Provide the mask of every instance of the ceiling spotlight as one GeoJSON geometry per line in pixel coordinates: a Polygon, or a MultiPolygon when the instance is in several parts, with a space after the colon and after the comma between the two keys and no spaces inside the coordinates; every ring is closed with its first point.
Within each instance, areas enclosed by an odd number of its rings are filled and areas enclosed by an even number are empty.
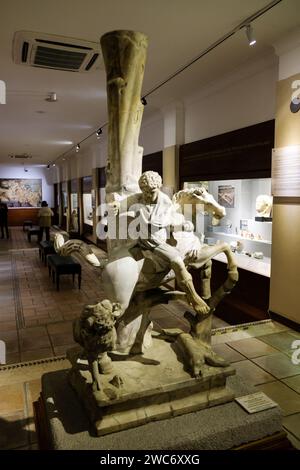
{"type": "Polygon", "coordinates": [[[145,97],[142,97],[141,100],[142,103],[145,107],[147,105],[147,101],[145,97]]]}
{"type": "Polygon", "coordinates": [[[57,165],[54,163],[51,165],[54,167],[57,165]]]}
{"type": "Polygon", "coordinates": [[[57,96],[55,92],[51,92],[45,100],[49,102],[56,102],[57,100],[57,96]]]}
{"type": "Polygon", "coordinates": [[[50,164],[48,164],[47,167],[47,169],[50,169],[50,164]]]}
{"type": "Polygon", "coordinates": [[[80,144],[77,144],[76,147],[76,152],[79,152],[80,148],[80,144]]]}
{"type": "Polygon", "coordinates": [[[250,46],[254,46],[256,43],[256,39],[254,38],[253,29],[251,25],[250,24],[246,26],[246,33],[249,45],[250,46]]]}
{"type": "Polygon", "coordinates": [[[102,132],[102,128],[99,128],[96,133],[97,140],[98,139],[99,139],[103,131],[102,132]]]}

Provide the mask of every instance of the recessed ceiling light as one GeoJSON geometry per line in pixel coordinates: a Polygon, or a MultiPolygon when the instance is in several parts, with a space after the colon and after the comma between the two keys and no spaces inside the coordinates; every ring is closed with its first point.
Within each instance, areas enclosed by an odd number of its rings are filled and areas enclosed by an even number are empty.
{"type": "Polygon", "coordinates": [[[55,92],[51,92],[45,100],[49,102],[57,102],[57,94],[55,92]]]}
{"type": "Polygon", "coordinates": [[[42,110],[37,110],[36,113],[41,114],[45,114],[46,112],[42,110]]]}

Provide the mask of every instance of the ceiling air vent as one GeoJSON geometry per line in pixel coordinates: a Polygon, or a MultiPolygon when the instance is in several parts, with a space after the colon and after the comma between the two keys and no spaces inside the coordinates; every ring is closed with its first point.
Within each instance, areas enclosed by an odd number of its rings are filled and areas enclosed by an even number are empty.
{"type": "Polygon", "coordinates": [[[100,64],[100,46],[96,43],[60,36],[23,31],[19,31],[15,33],[13,43],[13,59],[16,64],[27,65],[51,69],[78,72],[87,72],[98,68],[100,64]]]}
{"type": "Polygon", "coordinates": [[[21,159],[28,159],[32,158],[32,156],[25,153],[25,154],[10,155],[10,158],[21,159]]]}

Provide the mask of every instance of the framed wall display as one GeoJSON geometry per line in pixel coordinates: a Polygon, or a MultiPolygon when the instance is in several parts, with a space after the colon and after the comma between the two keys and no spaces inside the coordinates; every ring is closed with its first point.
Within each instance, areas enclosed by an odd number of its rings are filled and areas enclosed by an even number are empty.
{"type": "Polygon", "coordinates": [[[96,194],[94,189],[92,189],[91,192],[91,199],[92,209],[95,209],[96,207],[96,194]]]}
{"type": "Polygon", "coordinates": [[[8,207],[40,207],[42,200],[42,179],[0,179],[0,200],[6,203],[8,207]]]}
{"type": "Polygon", "coordinates": [[[70,187],[71,193],[77,193],[78,191],[78,181],[75,177],[75,179],[72,179],[71,182],[70,187]]]}
{"type": "Polygon", "coordinates": [[[70,206],[71,204],[70,211],[70,231],[77,232],[79,231],[79,208],[78,201],[77,184],[77,180],[75,180],[76,186],[73,182],[74,180],[72,180],[71,183],[70,206]]]}
{"type": "Polygon", "coordinates": [[[92,176],[87,176],[82,178],[82,192],[85,193],[91,193],[92,187],[92,176]]]}
{"type": "Polygon", "coordinates": [[[88,225],[93,226],[93,215],[92,198],[91,193],[83,193],[83,214],[84,224],[88,225]]]}
{"type": "Polygon", "coordinates": [[[72,179],[70,183],[70,227],[69,225],[70,231],[77,232],[79,231],[79,212],[78,191],[78,180],[76,179],[72,179]]]}
{"type": "Polygon", "coordinates": [[[235,202],[235,188],[231,185],[221,185],[219,186],[218,187],[218,203],[224,207],[227,208],[234,208],[235,202]]]}

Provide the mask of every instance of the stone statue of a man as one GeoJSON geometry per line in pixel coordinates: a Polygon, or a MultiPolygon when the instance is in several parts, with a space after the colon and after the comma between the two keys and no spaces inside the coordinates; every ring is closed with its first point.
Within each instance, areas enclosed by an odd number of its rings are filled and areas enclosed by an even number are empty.
{"type": "Polygon", "coordinates": [[[162,179],[158,173],[151,171],[147,171],[140,176],[139,183],[141,193],[135,194],[134,203],[129,209],[130,215],[138,220],[139,228],[139,234],[136,244],[143,250],[150,250],[158,258],[163,261],[165,265],[174,270],[178,284],[186,294],[188,302],[192,305],[195,311],[202,317],[208,314],[210,309],[204,301],[197,293],[194,287],[192,277],[188,271],[179,250],[170,244],[170,239],[172,239],[172,233],[177,227],[184,230],[193,230],[192,224],[176,211],[171,199],[161,191],[162,179]]]}

